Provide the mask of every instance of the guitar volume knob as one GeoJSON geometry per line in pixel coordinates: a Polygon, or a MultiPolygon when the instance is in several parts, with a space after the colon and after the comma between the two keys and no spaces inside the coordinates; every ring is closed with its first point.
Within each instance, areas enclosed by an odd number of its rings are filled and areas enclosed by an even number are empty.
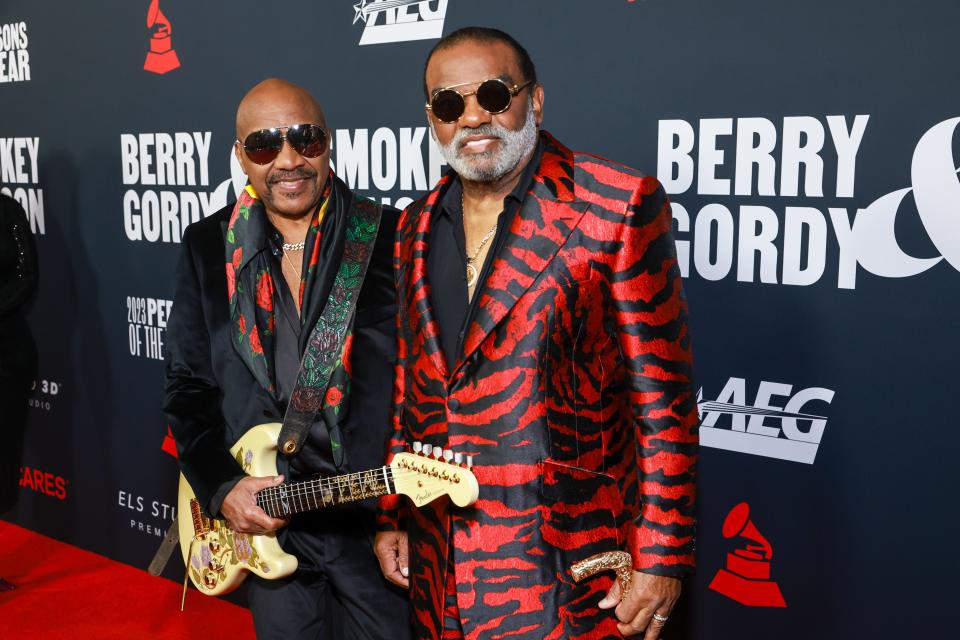
{"type": "Polygon", "coordinates": [[[412,445],[412,449],[414,453],[419,453],[421,452],[423,447],[423,443],[420,441],[415,441],[412,445]]]}

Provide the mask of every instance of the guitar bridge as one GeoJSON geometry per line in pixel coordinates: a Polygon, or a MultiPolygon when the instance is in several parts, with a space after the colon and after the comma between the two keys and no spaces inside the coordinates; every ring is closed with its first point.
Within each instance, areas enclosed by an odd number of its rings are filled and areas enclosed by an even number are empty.
{"type": "Polygon", "coordinates": [[[199,538],[205,534],[211,531],[213,523],[212,519],[204,516],[197,500],[194,497],[190,502],[190,508],[193,526],[195,534],[195,538],[199,538]]]}

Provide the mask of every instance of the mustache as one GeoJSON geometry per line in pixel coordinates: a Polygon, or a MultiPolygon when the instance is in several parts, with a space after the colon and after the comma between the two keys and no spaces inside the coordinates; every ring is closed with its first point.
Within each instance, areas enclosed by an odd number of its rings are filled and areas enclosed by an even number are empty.
{"type": "Polygon", "coordinates": [[[464,139],[470,136],[481,135],[495,137],[499,139],[503,139],[505,131],[504,127],[490,123],[486,123],[474,128],[464,128],[456,132],[454,137],[448,145],[459,147],[464,139]]]}
{"type": "Polygon", "coordinates": [[[302,167],[292,170],[277,170],[271,173],[267,182],[273,184],[287,180],[312,179],[317,176],[317,172],[307,167],[302,167]]]}

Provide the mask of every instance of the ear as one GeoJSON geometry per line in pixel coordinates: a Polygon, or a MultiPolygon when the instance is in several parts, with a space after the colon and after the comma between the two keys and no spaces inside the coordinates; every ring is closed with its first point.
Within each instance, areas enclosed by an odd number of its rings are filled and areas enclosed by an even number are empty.
{"type": "Polygon", "coordinates": [[[241,147],[240,143],[235,141],[234,146],[234,152],[242,170],[245,175],[249,175],[249,172],[247,171],[246,164],[247,159],[244,154],[241,147]]]}
{"type": "Polygon", "coordinates": [[[542,85],[538,83],[533,89],[531,93],[531,98],[533,105],[535,120],[538,127],[542,123],[543,115],[544,91],[542,85]]]}

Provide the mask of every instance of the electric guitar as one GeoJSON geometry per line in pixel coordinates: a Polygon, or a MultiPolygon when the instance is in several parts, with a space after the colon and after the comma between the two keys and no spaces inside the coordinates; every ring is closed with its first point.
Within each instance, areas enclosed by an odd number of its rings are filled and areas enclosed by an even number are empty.
{"type": "MultiPolygon", "coordinates": [[[[395,454],[389,466],[331,477],[321,477],[262,489],[257,495],[257,504],[269,515],[276,518],[389,494],[406,494],[418,508],[446,494],[456,506],[464,507],[474,503],[479,495],[478,483],[471,470],[472,459],[415,442],[412,451],[395,454]]],[[[208,518],[202,511],[193,491],[181,473],[178,498],[178,524],[181,549],[189,578],[200,592],[209,595],[220,595],[236,589],[250,571],[266,579],[278,579],[292,574],[298,566],[298,559],[282,550],[273,532],[262,534],[235,533],[223,520],[208,518]]],[[[246,474],[260,477],[276,475],[277,440],[282,424],[269,423],[252,428],[231,448],[231,452],[246,474]]]]}

